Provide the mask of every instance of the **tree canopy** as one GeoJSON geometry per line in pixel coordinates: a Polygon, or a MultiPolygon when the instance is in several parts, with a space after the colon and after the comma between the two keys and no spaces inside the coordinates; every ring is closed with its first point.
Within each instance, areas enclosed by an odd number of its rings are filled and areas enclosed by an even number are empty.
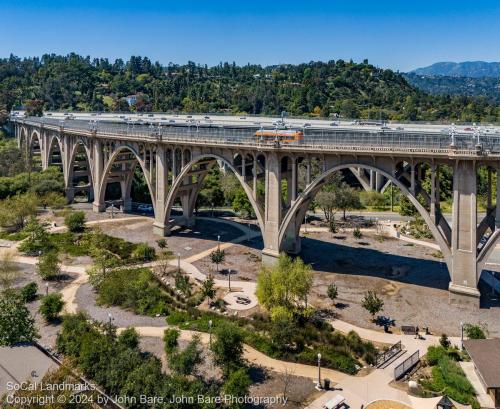
{"type": "Polygon", "coordinates": [[[24,104],[33,115],[39,115],[41,108],[54,110],[137,111],[225,112],[276,115],[284,110],[293,115],[326,116],[336,114],[346,117],[411,120],[436,120],[441,119],[471,121],[498,120],[500,116],[499,106],[485,99],[461,96],[433,96],[410,85],[402,75],[391,70],[378,68],[365,61],[358,63],[341,60],[324,62],[316,61],[296,65],[284,64],[264,67],[250,64],[242,66],[227,62],[211,67],[190,62],[184,65],[172,64],[164,66],[145,57],[133,56],[127,61],[85,57],[72,53],[65,56],[50,54],[40,57],[22,59],[13,55],[0,60],[0,106],[4,111],[24,104]],[[125,98],[130,95],[135,95],[135,103],[130,107],[125,98]]]}

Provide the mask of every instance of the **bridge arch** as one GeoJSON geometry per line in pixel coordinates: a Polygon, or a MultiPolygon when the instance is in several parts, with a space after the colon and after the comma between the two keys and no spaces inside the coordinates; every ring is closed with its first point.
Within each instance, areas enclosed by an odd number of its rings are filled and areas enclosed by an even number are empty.
{"type": "Polygon", "coordinates": [[[91,159],[91,152],[90,148],[85,140],[79,138],[71,146],[71,150],[69,158],[69,163],[65,166],[66,170],[65,175],[68,200],[72,201],[74,198],[74,194],[84,190],[87,192],[89,201],[93,200],[94,193],[93,162],[91,159]],[[77,176],[74,174],[78,171],[85,173],[85,175],[77,176]],[[79,187],[82,182],[86,189],[79,187]],[[80,177],[80,181],[76,180],[80,177]]]}
{"type": "MultiPolygon", "coordinates": [[[[244,190],[249,201],[254,209],[261,232],[264,232],[264,228],[263,211],[254,198],[254,195],[252,190],[244,180],[240,173],[237,170],[232,161],[225,157],[215,154],[200,154],[193,158],[182,168],[180,173],[176,177],[168,192],[165,204],[164,223],[166,226],[169,222],[171,210],[178,195],[179,190],[182,185],[185,178],[196,164],[205,160],[210,160],[214,161],[214,164],[210,165],[208,169],[214,166],[217,160],[233,172],[238,181],[244,190]]],[[[194,207],[194,202],[196,198],[198,191],[196,191],[194,196],[191,200],[190,206],[194,207]]],[[[201,182],[197,189],[201,188],[201,182]]],[[[234,154],[230,157],[234,159],[234,154]]]]}
{"type": "MultiPolygon", "coordinates": [[[[156,215],[156,207],[155,192],[152,186],[151,180],[151,176],[142,156],[136,148],[128,144],[115,147],[111,154],[107,160],[103,171],[101,179],[98,183],[98,192],[97,196],[99,204],[104,204],[107,182],[108,184],[109,174],[119,155],[125,152],[129,152],[132,153],[136,161],[129,169],[131,173],[130,178],[132,178],[136,166],[139,165],[145,177],[145,180],[150,194],[154,212],[156,215]]],[[[127,180],[122,188],[122,196],[127,194],[130,192],[131,182],[127,180]]]]}
{"type": "Polygon", "coordinates": [[[298,237],[301,224],[310,202],[318,192],[327,179],[333,173],[348,168],[362,168],[371,171],[379,172],[401,190],[401,191],[411,202],[425,221],[442,252],[450,273],[452,268],[452,257],[450,249],[443,234],[441,233],[425,208],[411,192],[408,187],[386,170],[376,166],[353,162],[334,166],[324,172],[313,180],[299,196],[285,216],[280,226],[279,235],[280,250],[284,250],[285,238],[288,235],[294,237],[298,237]],[[293,231],[289,230],[296,229],[293,231]]]}

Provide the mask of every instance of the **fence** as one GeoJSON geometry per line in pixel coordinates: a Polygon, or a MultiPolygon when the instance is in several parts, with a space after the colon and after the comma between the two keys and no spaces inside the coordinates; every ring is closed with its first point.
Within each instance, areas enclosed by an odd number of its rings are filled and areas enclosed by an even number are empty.
{"type": "MultiPolygon", "coordinates": [[[[350,129],[344,128],[332,129],[304,128],[304,140],[296,143],[286,144],[286,146],[299,146],[305,148],[363,149],[372,148],[376,150],[416,150],[447,151],[451,149],[471,151],[481,150],[492,152],[500,152],[500,134],[496,133],[472,134],[440,132],[425,130],[384,130],[350,129]]],[[[234,126],[186,124],[181,125],[167,124],[146,124],[103,122],[95,122],[83,120],[61,120],[53,118],[30,118],[12,120],[17,121],[56,127],[71,131],[93,132],[102,136],[117,136],[132,137],[141,139],[148,138],[169,141],[220,143],[243,145],[257,145],[268,144],[268,141],[261,141],[255,136],[255,132],[259,127],[245,126],[234,126]]]]}
{"type": "Polygon", "coordinates": [[[399,353],[401,352],[402,348],[401,340],[395,344],[391,346],[388,350],[381,353],[377,355],[376,360],[376,366],[379,367],[399,353]]]}
{"type": "Polygon", "coordinates": [[[420,361],[419,353],[418,349],[417,351],[404,361],[402,363],[395,367],[394,372],[394,378],[397,380],[401,379],[405,374],[409,371],[420,361]]]}

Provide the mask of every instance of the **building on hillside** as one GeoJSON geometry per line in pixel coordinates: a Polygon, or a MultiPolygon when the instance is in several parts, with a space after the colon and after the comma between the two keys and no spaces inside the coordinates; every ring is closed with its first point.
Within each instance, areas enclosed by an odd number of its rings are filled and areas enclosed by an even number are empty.
{"type": "Polygon", "coordinates": [[[464,347],[471,358],[474,365],[474,368],[486,392],[492,399],[496,408],[500,408],[500,339],[487,339],[483,340],[468,340],[464,341],[464,347]]]}

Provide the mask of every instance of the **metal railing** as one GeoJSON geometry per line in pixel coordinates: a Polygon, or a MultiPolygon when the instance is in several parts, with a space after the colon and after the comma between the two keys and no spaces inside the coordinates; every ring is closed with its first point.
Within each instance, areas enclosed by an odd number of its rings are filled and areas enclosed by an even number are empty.
{"type": "Polygon", "coordinates": [[[77,133],[93,134],[104,137],[123,137],[127,138],[160,140],[166,142],[186,142],[200,144],[218,144],[254,146],[277,146],[289,149],[309,149],[377,151],[400,151],[442,153],[456,152],[461,153],[480,153],[484,155],[495,153],[500,153],[500,134],[495,133],[473,134],[456,133],[452,131],[448,133],[439,132],[408,130],[318,129],[304,129],[304,136],[303,141],[291,143],[281,143],[277,140],[264,140],[255,136],[256,127],[227,127],[215,125],[201,126],[195,124],[175,125],[166,124],[154,125],[89,121],[81,120],[60,120],[53,118],[30,118],[12,118],[13,121],[35,125],[42,125],[46,127],[77,133]]]}
{"type": "Polygon", "coordinates": [[[394,379],[397,380],[401,379],[404,375],[414,367],[417,365],[420,360],[419,352],[418,350],[414,353],[408,358],[400,364],[394,368],[394,379]]]}
{"type": "Polygon", "coordinates": [[[375,365],[377,367],[379,367],[391,359],[402,351],[402,345],[401,340],[393,345],[387,350],[377,355],[375,365]]]}

